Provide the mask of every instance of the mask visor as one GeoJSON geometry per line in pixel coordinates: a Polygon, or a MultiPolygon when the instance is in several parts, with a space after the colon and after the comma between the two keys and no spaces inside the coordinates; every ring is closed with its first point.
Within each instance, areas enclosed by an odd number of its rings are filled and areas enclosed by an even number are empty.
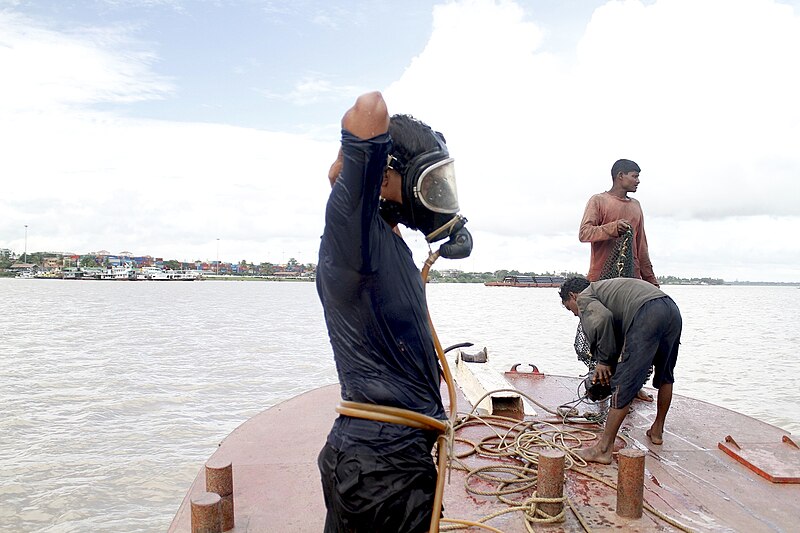
{"type": "Polygon", "coordinates": [[[418,180],[414,191],[418,199],[426,208],[435,213],[454,214],[459,210],[453,158],[447,158],[431,165],[423,171],[418,180]]]}

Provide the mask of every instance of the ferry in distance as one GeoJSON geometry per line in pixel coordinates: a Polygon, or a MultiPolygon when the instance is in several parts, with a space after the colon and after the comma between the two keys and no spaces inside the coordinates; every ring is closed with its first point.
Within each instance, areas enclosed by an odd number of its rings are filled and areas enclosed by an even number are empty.
{"type": "Polygon", "coordinates": [[[518,275],[508,275],[501,281],[484,282],[484,286],[522,287],[539,287],[558,288],[566,279],[562,276],[540,276],[518,275]]]}
{"type": "Polygon", "coordinates": [[[193,281],[199,279],[201,279],[202,275],[201,271],[191,270],[181,270],[163,269],[156,267],[143,267],[139,273],[137,273],[137,279],[152,281],[193,281]]]}
{"type": "Polygon", "coordinates": [[[157,267],[143,267],[140,271],[127,265],[108,268],[88,267],[72,267],[63,269],[61,277],[66,280],[115,280],[134,281],[138,280],[153,281],[191,281],[202,279],[202,272],[191,270],[180,270],[164,269],[157,267]]]}

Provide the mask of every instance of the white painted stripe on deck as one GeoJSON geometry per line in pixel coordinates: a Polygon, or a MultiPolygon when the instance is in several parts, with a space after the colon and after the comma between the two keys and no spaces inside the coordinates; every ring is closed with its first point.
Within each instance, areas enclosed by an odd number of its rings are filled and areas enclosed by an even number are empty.
{"type": "MultiPolygon", "coordinates": [[[[498,372],[489,367],[488,363],[479,363],[465,362],[461,360],[461,349],[457,353],[454,377],[470,404],[474,406],[478,400],[488,392],[503,389],[513,389],[514,387],[498,372]]],[[[536,416],[536,411],[531,403],[521,395],[505,391],[493,394],[492,396],[502,398],[522,398],[525,416],[536,416]]],[[[476,406],[493,415],[491,396],[487,396],[476,406]]]]}

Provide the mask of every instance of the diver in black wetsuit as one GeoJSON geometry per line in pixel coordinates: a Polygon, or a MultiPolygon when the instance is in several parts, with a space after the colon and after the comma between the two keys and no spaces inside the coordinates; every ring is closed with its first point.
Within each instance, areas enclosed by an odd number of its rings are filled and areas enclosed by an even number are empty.
{"type": "MultiPolygon", "coordinates": [[[[443,258],[467,257],[473,244],[458,206],[453,168],[443,137],[425,124],[404,114],[390,118],[380,92],[362,95],[342,119],[342,148],[328,175],[333,187],[327,206],[317,272],[317,284],[337,368],[343,400],[403,408],[439,419],[446,419],[439,388],[440,371],[429,324],[423,283],[410,251],[396,227],[398,223],[424,232],[429,242],[450,238],[439,250],[443,258]]],[[[426,532],[430,523],[437,474],[431,453],[437,434],[403,425],[343,416],[337,417],[318,459],[327,511],[325,532],[426,532]]]]}

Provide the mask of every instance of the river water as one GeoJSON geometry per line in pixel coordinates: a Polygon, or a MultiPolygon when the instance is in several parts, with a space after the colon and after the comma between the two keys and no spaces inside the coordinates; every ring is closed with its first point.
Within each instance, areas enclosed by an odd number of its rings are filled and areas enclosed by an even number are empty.
{"type": "MultiPolygon", "coordinates": [[[[0,532],[165,532],[192,480],[219,443],[230,431],[261,410],[312,388],[337,381],[319,301],[313,283],[211,281],[176,283],[0,279],[0,532]]],[[[800,293],[793,287],[707,286],[664,286],[682,310],[684,327],[674,392],[719,404],[800,434],[798,327],[800,293]]],[[[515,363],[532,363],[550,374],[578,375],[585,372],[572,347],[577,319],[561,306],[556,289],[487,287],[477,284],[433,284],[428,286],[429,309],[443,346],[465,341],[489,348],[490,365],[503,372],[515,363]]]]}

